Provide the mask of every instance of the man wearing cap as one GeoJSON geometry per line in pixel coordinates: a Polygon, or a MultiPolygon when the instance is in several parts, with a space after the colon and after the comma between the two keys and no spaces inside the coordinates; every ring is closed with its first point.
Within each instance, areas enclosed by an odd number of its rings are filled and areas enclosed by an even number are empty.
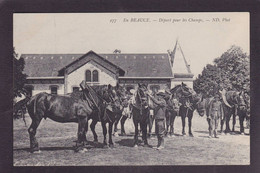
{"type": "Polygon", "coordinates": [[[164,141],[163,137],[165,132],[165,118],[166,106],[167,106],[166,102],[164,98],[165,94],[164,91],[160,90],[154,97],[149,93],[147,93],[148,95],[155,104],[154,112],[155,124],[155,130],[158,140],[158,144],[156,148],[157,149],[159,150],[164,148],[164,141]]]}
{"type": "Polygon", "coordinates": [[[218,94],[217,93],[214,97],[214,99],[210,102],[209,109],[209,125],[210,123],[209,131],[209,135],[210,139],[212,136],[212,132],[214,133],[214,137],[217,138],[217,128],[219,123],[219,119],[221,119],[222,120],[224,116],[223,108],[221,103],[219,99],[220,98],[218,94]]]}

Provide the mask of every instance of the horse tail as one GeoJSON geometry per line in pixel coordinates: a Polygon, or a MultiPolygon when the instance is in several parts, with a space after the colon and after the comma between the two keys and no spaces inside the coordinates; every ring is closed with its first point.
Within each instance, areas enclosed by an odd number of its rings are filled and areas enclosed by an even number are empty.
{"type": "Polygon", "coordinates": [[[18,110],[19,111],[20,109],[22,117],[22,118],[24,122],[26,127],[27,127],[26,120],[25,121],[26,106],[30,99],[30,97],[29,96],[25,96],[27,97],[23,99],[18,102],[14,105],[14,108],[18,110]]]}
{"type": "MultiPolygon", "coordinates": [[[[23,106],[25,109],[26,112],[26,104],[28,103],[31,98],[31,96],[26,96],[25,100],[24,98],[24,104],[23,106]]],[[[25,114],[23,111],[22,116],[22,117],[26,127],[27,127],[27,124],[25,118],[25,114]]]]}

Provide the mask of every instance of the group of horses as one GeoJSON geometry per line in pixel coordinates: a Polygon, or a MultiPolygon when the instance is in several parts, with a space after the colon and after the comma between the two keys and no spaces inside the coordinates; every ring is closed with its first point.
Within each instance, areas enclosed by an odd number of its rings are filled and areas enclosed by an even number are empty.
{"type": "MultiPolygon", "coordinates": [[[[98,137],[95,131],[95,127],[98,122],[101,122],[104,138],[103,142],[104,146],[113,147],[113,142],[112,138],[113,134],[113,125],[115,125],[115,132],[117,129],[117,123],[121,120],[121,130],[122,134],[125,134],[124,127],[124,122],[127,118],[122,115],[125,107],[130,107],[135,130],[134,139],[134,146],[138,146],[138,136],[139,132],[138,128],[140,124],[142,140],[145,146],[149,146],[147,139],[151,132],[152,120],[150,113],[156,106],[148,95],[149,91],[146,84],[139,84],[133,97],[134,102],[130,104],[126,99],[129,93],[124,87],[118,84],[115,86],[108,85],[94,86],[87,86],[84,81],[80,84],[81,90],[65,95],[55,95],[44,92],[35,95],[26,100],[26,105],[28,113],[32,120],[32,122],[28,130],[30,139],[30,152],[39,152],[39,147],[35,136],[38,126],[43,118],[49,118],[54,121],[62,123],[73,122],[78,123],[78,129],[76,145],[75,151],[85,151],[85,146],[87,143],[86,134],[88,130],[88,120],[92,120],[90,127],[94,137],[94,142],[98,142],[98,137]],[[107,123],[109,136],[108,145],[107,142],[107,123]],[[149,123],[149,133],[147,133],[147,127],[149,123]]],[[[178,114],[182,120],[182,134],[186,136],[185,129],[185,120],[187,116],[188,118],[189,136],[193,136],[191,126],[192,128],[192,119],[194,111],[197,110],[200,116],[207,114],[208,116],[208,105],[210,98],[204,98],[186,85],[182,83],[165,93],[165,99],[168,105],[166,113],[167,125],[167,133],[170,125],[170,134],[173,134],[174,119],[178,114]],[[174,110],[172,99],[176,98],[180,104],[179,108],[174,110]]],[[[225,121],[226,126],[225,133],[230,132],[229,122],[232,115],[233,115],[233,126],[232,131],[235,131],[235,116],[238,115],[240,122],[240,132],[243,133],[244,129],[243,122],[246,116],[246,105],[242,93],[231,91],[227,91],[226,96],[227,100],[231,106],[230,108],[223,103],[225,117],[223,121],[221,121],[221,132],[225,121]]]]}

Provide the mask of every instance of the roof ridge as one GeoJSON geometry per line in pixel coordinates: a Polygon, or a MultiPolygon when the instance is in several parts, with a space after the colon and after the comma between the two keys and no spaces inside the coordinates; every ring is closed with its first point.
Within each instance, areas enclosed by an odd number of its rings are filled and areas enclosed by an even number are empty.
{"type": "Polygon", "coordinates": [[[176,53],[177,47],[178,44],[183,58],[183,59],[188,72],[189,73],[191,73],[190,67],[185,57],[180,44],[177,38],[176,43],[174,49],[172,53],[173,53],[173,56],[174,58],[176,53]]]}

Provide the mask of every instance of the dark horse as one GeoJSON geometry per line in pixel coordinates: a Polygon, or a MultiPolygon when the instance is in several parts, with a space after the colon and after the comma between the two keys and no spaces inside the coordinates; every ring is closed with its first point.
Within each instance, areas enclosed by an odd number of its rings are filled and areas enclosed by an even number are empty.
{"type": "MultiPolygon", "coordinates": [[[[92,114],[92,110],[90,106],[90,102],[89,98],[78,97],[73,94],[65,96],[54,95],[42,92],[30,98],[27,104],[27,109],[30,116],[32,120],[32,122],[28,130],[30,138],[30,148],[31,152],[39,151],[39,147],[35,136],[38,127],[43,117],[44,119],[49,118],[56,122],[65,123],[70,122],[74,122],[78,123],[78,134],[77,146],[81,146],[84,145],[85,138],[86,138],[85,134],[85,130],[88,118],[92,114]]],[[[78,149],[81,147],[77,147],[77,151],[78,149]]]]}
{"type": "Polygon", "coordinates": [[[109,126],[108,130],[109,136],[109,146],[111,147],[113,146],[112,135],[113,124],[120,114],[120,113],[122,109],[121,102],[121,98],[124,94],[123,91],[120,91],[120,87],[118,84],[115,88],[110,85],[96,86],[91,86],[82,87],[82,84],[81,86],[85,92],[87,89],[86,95],[91,101],[91,107],[94,111],[92,112],[88,118],[88,119],[92,119],[92,122],[90,126],[92,132],[94,136],[94,142],[98,142],[98,137],[95,131],[95,127],[97,123],[97,122],[101,122],[104,138],[103,143],[106,147],[107,145],[106,137],[107,133],[107,129],[106,125],[108,122],[109,126]]]}
{"type": "MultiPolygon", "coordinates": [[[[227,133],[231,131],[229,126],[229,122],[232,115],[233,115],[233,125],[232,130],[234,133],[236,121],[236,115],[240,116],[239,117],[240,125],[240,132],[243,133],[244,133],[244,128],[243,123],[247,113],[245,103],[242,92],[231,91],[227,91],[223,96],[224,96],[226,100],[225,102],[223,97],[221,102],[222,102],[224,114],[224,118],[225,119],[221,120],[221,128],[220,132],[224,132],[223,131],[224,122],[226,122],[226,126],[225,133],[227,133]]],[[[210,103],[213,99],[213,97],[203,98],[202,96],[202,98],[198,105],[199,109],[198,113],[202,116],[205,114],[208,116],[209,116],[209,107],[210,103]]],[[[207,119],[207,120],[209,124],[209,119],[207,119]]]]}
{"type": "Polygon", "coordinates": [[[236,131],[235,130],[236,118],[237,114],[239,116],[240,128],[240,133],[243,134],[244,132],[244,127],[243,123],[247,113],[246,110],[246,106],[243,94],[242,92],[231,91],[227,91],[224,95],[228,104],[227,104],[223,101],[222,101],[224,113],[224,119],[225,120],[221,121],[221,133],[223,130],[223,126],[225,121],[226,125],[225,133],[229,133],[230,132],[230,128],[229,123],[231,117],[233,114],[233,121],[232,132],[236,131]]]}
{"type": "Polygon", "coordinates": [[[134,126],[135,126],[134,144],[134,148],[138,146],[138,125],[139,123],[141,128],[142,134],[142,141],[144,142],[144,146],[148,146],[147,135],[147,126],[149,115],[148,101],[148,97],[146,93],[148,90],[147,91],[147,86],[144,84],[138,84],[138,87],[134,97],[136,97],[135,98],[132,110],[134,126]]]}
{"type": "Polygon", "coordinates": [[[182,122],[182,134],[185,135],[186,135],[185,130],[185,118],[188,117],[189,135],[189,136],[193,137],[192,131],[191,129],[192,123],[193,113],[195,109],[198,109],[198,103],[200,102],[201,98],[202,97],[194,92],[196,91],[194,91],[185,84],[183,83],[179,85],[178,85],[170,90],[170,91],[173,95],[176,94],[176,96],[180,102],[181,104],[179,111],[179,115],[181,116],[182,122]]]}
{"type": "Polygon", "coordinates": [[[169,135],[171,136],[174,135],[174,121],[176,116],[178,116],[180,107],[180,104],[177,98],[174,97],[174,95],[170,95],[169,97],[165,99],[167,104],[166,115],[166,135],[170,134],[169,135]]]}
{"type": "Polygon", "coordinates": [[[121,130],[121,134],[122,136],[126,135],[125,128],[124,129],[125,120],[126,122],[127,118],[131,118],[131,113],[132,115],[131,111],[132,107],[129,102],[128,97],[127,99],[126,97],[122,99],[122,109],[119,113],[115,122],[114,127],[114,135],[117,136],[118,136],[118,130],[117,126],[120,120],[121,130]]]}

